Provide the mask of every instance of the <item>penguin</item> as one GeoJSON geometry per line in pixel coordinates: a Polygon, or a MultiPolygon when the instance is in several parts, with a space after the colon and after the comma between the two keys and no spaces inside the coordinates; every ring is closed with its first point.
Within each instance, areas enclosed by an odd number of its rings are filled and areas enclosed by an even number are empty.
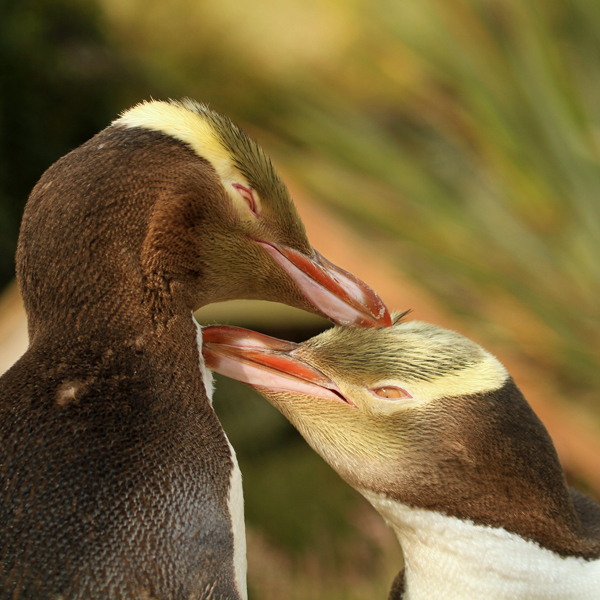
{"type": "Polygon", "coordinates": [[[353,326],[378,327],[391,323],[386,306],[366,284],[331,263],[312,248],[289,194],[264,151],[227,118],[191,100],[146,102],[129,109],[104,130],[48,168],[34,188],[24,211],[16,257],[17,277],[28,318],[29,349],[0,380],[0,598],[8,600],[234,600],[247,598],[245,545],[241,478],[235,455],[212,408],[212,379],[201,358],[202,336],[192,312],[209,303],[237,298],[262,299],[286,303],[353,326]]]}
{"type": "Polygon", "coordinates": [[[238,328],[219,326],[204,328],[204,363],[210,369],[249,384],[283,413],[317,452],[376,508],[396,535],[405,556],[404,567],[393,584],[389,599],[468,600],[598,600],[600,596],[600,505],[567,485],[552,439],[502,364],[495,357],[467,338],[434,325],[396,318],[393,327],[377,329],[333,328],[299,345],[238,328]]]}

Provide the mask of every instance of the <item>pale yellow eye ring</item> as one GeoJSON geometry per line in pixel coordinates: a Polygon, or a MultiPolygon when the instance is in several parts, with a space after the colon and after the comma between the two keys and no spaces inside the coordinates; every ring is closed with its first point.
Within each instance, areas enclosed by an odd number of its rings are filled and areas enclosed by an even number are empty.
{"type": "Polygon", "coordinates": [[[408,399],[413,398],[407,391],[402,388],[396,386],[388,385],[370,389],[370,392],[377,398],[389,400],[408,399]]]}

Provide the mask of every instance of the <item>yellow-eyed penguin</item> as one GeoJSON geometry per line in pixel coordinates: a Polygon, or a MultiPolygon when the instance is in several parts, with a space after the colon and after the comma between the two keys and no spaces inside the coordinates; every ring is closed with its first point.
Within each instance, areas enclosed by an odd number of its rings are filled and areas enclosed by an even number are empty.
{"type": "Polygon", "coordinates": [[[598,600],[600,596],[600,505],[566,485],[563,471],[548,433],[500,362],[473,342],[456,333],[418,321],[397,323],[391,328],[364,330],[335,327],[299,345],[230,326],[204,328],[204,354],[207,367],[253,386],[290,420],[315,450],[347,481],[372,503],[396,534],[405,555],[405,568],[395,580],[389,600],[598,600]]]}
{"type": "Polygon", "coordinates": [[[30,345],[25,355],[0,379],[0,599],[13,600],[217,600],[246,598],[245,551],[241,481],[235,456],[211,406],[211,381],[201,357],[202,335],[193,318],[193,311],[209,303],[236,298],[258,298],[282,302],[324,315],[335,322],[377,327],[390,324],[389,313],[375,293],[359,280],[328,262],[312,248],[286,188],[260,147],[224,117],[190,100],[181,102],[147,102],[130,109],[107,128],[48,168],[32,192],[23,215],[17,257],[17,274],[28,317],[30,345]]]}

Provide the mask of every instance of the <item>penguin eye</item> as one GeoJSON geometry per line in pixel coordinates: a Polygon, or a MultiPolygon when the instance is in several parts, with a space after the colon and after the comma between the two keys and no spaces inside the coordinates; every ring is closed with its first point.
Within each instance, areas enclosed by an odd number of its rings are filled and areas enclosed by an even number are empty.
{"type": "Polygon", "coordinates": [[[393,400],[400,399],[409,399],[413,397],[405,390],[401,388],[394,386],[389,386],[385,386],[374,388],[370,390],[375,397],[393,400]]]}
{"type": "Polygon", "coordinates": [[[247,204],[253,214],[258,218],[258,212],[256,200],[252,189],[248,187],[244,186],[240,184],[234,183],[232,185],[247,204]]]}

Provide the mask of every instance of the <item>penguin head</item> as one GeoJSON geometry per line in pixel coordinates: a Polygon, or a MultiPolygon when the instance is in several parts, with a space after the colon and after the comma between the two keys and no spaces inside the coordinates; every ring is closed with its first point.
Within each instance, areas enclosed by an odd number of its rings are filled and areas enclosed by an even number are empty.
{"type": "Polygon", "coordinates": [[[340,323],[377,327],[390,324],[389,313],[377,295],[363,282],[329,262],[311,247],[287,188],[260,147],[227,118],[191,100],[142,103],[123,113],[112,125],[50,167],[33,190],[23,218],[17,258],[19,278],[29,315],[46,312],[57,300],[88,307],[111,295],[134,295],[133,304],[146,303],[156,311],[173,301],[193,310],[209,303],[237,298],[275,300],[320,314],[340,323]]]}
{"type": "Polygon", "coordinates": [[[463,399],[483,392],[487,394],[502,387],[508,379],[507,371],[496,359],[473,342],[456,333],[421,322],[398,322],[392,327],[369,332],[341,327],[332,328],[303,343],[270,349],[266,339],[232,328],[204,328],[205,357],[209,367],[252,384],[293,423],[307,440],[345,479],[357,488],[388,487],[392,481],[397,482],[400,466],[420,454],[424,447],[435,454],[437,446],[444,445],[442,421],[449,421],[463,399]],[[281,378],[270,380],[276,374],[281,378]]]}
{"type": "Polygon", "coordinates": [[[367,330],[335,327],[303,343],[291,344],[235,328],[219,327],[203,329],[207,367],[250,384],[284,414],[310,444],[347,482],[364,494],[480,522],[522,529],[523,505],[536,514],[536,527],[556,512],[559,505],[570,519],[564,476],[549,435],[499,361],[475,343],[457,333],[417,321],[402,322],[397,318],[393,327],[367,330]]]}

